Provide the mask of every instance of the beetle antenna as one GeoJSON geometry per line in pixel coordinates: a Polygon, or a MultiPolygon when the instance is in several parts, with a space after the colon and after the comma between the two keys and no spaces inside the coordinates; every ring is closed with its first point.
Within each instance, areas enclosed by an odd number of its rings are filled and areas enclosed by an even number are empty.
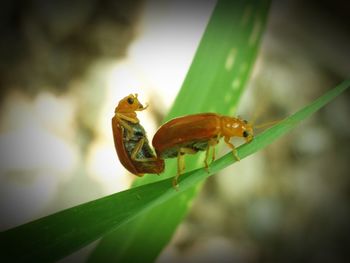
{"type": "Polygon", "coordinates": [[[264,110],[261,103],[260,104],[260,105],[256,111],[254,112],[252,117],[250,121],[251,125],[252,124],[253,126],[256,121],[262,114],[264,110]]]}
{"type": "Polygon", "coordinates": [[[269,126],[271,126],[280,122],[282,120],[273,120],[275,121],[271,121],[257,125],[254,126],[255,129],[259,129],[269,126]]]}

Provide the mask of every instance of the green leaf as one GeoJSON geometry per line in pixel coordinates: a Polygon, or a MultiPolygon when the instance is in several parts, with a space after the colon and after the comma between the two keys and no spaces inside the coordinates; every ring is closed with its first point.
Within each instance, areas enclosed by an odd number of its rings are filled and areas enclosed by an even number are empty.
{"type": "MultiPolygon", "coordinates": [[[[71,208],[0,233],[1,259],[5,262],[21,261],[28,262],[53,261],[64,257],[111,231],[128,223],[135,218],[147,213],[154,208],[159,207],[171,200],[180,197],[187,191],[195,186],[209,176],[237,161],[230,152],[210,165],[209,173],[203,168],[191,171],[181,176],[179,192],[174,190],[171,183],[172,177],[161,181],[137,187],[71,208]]],[[[350,86],[350,80],[347,80],[307,106],[256,137],[251,143],[243,145],[236,150],[241,159],[246,157],[267,146],[292,129],[305,119],[338,96],[350,86]]],[[[128,232],[124,237],[127,243],[128,232]]],[[[146,249],[148,244],[142,244],[146,249]]],[[[132,230],[138,232],[138,228],[132,230]]]]}
{"type": "MultiPolygon", "coordinates": [[[[236,108],[255,61],[256,56],[265,25],[270,1],[258,0],[243,1],[219,0],[215,8],[201,41],[182,87],[171,110],[165,120],[178,116],[194,113],[205,112],[214,112],[232,116],[236,108]]],[[[131,222],[103,238],[90,258],[91,262],[107,261],[111,262],[120,261],[128,261],[132,262],[139,261],[147,262],[154,261],[164,247],[169,241],[177,227],[186,214],[201,185],[197,185],[173,199],[131,222]]],[[[159,177],[152,175],[148,175],[140,179],[135,180],[134,187],[173,176],[176,172],[176,160],[166,160],[166,171],[159,177]]],[[[186,170],[198,168],[198,160],[203,157],[200,154],[186,158],[186,170]]]]}
{"type": "MultiPolygon", "coordinates": [[[[178,116],[202,112],[214,112],[232,116],[236,109],[237,105],[254,64],[261,38],[265,27],[270,1],[260,0],[243,1],[219,0],[216,6],[203,36],[185,80],[172,108],[165,120],[178,116]]],[[[153,262],[169,241],[177,227],[181,222],[191,205],[192,201],[200,189],[200,185],[196,185],[185,192],[129,223],[103,238],[90,258],[90,262],[107,262],[123,261],[136,262],[140,261],[147,262],[153,262]]],[[[166,171],[159,177],[152,175],[147,175],[140,179],[135,180],[134,187],[173,176],[177,173],[176,160],[166,160],[166,171]]],[[[202,167],[201,154],[186,157],[186,170],[198,169],[198,162],[202,167]]]]}

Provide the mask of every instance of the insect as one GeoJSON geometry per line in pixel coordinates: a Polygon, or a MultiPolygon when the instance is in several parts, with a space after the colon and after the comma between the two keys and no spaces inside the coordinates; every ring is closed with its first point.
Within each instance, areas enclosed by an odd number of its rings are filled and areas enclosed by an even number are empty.
{"type": "Polygon", "coordinates": [[[206,168],[208,169],[208,164],[207,160],[209,155],[210,148],[212,148],[212,160],[215,160],[215,146],[223,136],[225,142],[231,149],[236,159],[239,160],[235,146],[229,141],[233,137],[243,137],[248,143],[254,138],[252,125],[245,120],[213,113],[202,113],[200,114],[189,115],[173,119],[162,125],[153,137],[152,144],[159,158],[173,158],[177,157],[178,171],[176,176],[173,181],[174,188],[178,183],[178,178],[185,169],[184,154],[194,154],[200,151],[206,151],[204,163],[206,168]]]}
{"type": "Polygon", "coordinates": [[[142,176],[146,173],[153,173],[160,174],[164,169],[164,161],[156,156],[149,145],[149,143],[145,131],[137,117],[136,111],[142,111],[146,109],[138,100],[137,95],[131,94],[121,100],[115,110],[115,114],[112,120],[112,128],[115,147],[120,161],[125,168],[132,173],[138,176],[142,176]]]}

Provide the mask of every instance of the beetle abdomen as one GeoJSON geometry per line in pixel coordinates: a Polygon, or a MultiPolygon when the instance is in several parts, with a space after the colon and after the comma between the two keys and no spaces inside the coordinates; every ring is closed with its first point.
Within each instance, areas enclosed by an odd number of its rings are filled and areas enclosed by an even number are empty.
{"type": "Polygon", "coordinates": [[[185,143],[179,144],[173,147],[167,149],[163,151],[160,155],[161,158],[174,158],[178,156],[178,152],[180,151],[180,148],[189,148],[195,151],[196,152],[200,151],[204,151],[207,149],[208,145],[208,141],[206,140],[202,141],[198,141],[194,140],[195,141],[190,141],[185,143]]]}
{"type": "MultiPolygon", "coordinates": [[[[129,140],[127,139],[128,135],[128,130],[126,129],[123,130],[123,141],[125,149],[129,157],[130,157],[135,148],[138,144],[141,139],[144,139],[144,142],[140,151],[136,154],[136,158],[138,159],[157,158],[150,146],[147,137],[146,133],[143,127],[138,123],[136,124],[129,122],[128,123],[133,130],[133,136],[129,140]]],[[[154,161],[132,161],[136,169],[141,173],[161,173],[164,169],[164,161],[159,159],[155,159],[154,161]]]]}
{"type": "Polygon", "coordinates": [[[155,173],[160,174],[164,169],[164,161],[156,157],[154,153],[149,144],[144,128],[138,123],[136,124],[126,121],[128,125],[132,128],[133,132],[131,138],[128,138],[129,132],[126,128],[124,128],[120,125],[115,117],[113,117],[112,122],[113,132],[115,145],[119,159],[123,166],[127,169],[132,173],[136,175],[141,176],[145,173],[155,173]],[[154,158],[154,160],[140,161],[131,159],[131,156],[141,139],[145,139],[141,149],[136,153],[136,159],[142,160],[148,158],[154,158]]]}
{"type": "Polygon", "coordinates": [[[132,153],[135,148],[141,139],[144,138],[145,140],[143,145],[141,149],[135,157],[139,159],[150,158],[156,157],[149,145],[149,142],[146,136],[146,133],[143,127],[139,124],[134,124],[130,122],[127,123],[132,127],[133,131],[133,136],[129,139],[127,139],[129,131],[126,129],[123,130],[123,140],[124,146],[129,156],[131,156],[132,153]]]}

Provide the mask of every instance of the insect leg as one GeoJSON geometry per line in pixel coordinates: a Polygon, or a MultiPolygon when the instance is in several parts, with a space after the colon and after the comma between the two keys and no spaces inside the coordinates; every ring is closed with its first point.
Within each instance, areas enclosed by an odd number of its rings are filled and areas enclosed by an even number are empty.
{"type": "Polygon", "coordinates": [[[219,142],[220,141],[216,138],[211,138],[213,139],[210,139],[208,144],[211,146],[213,150],[212,151],[212,161],[216,160],[215,159],[215,147],[219,142]]]}
{"type": "Polygon", "coordinates": [[[127,140],[130,140],[134,135],[134,131],[132,127],[126,122],[122,120],[119,120],[120,125],[125,129],[128,131],[126,138],[127,136],[127,140]]]}
{"type": "Polygon", "coordinates": [[[177,167],[178,165],[177,173],[174,179],[173,180],[172,184],[175,189],[178,190],[178,179],[181,173],[184,168],[184,154],[182,154],[179,150],[177,158],[177,167]]]}
{"type": "Polygon", "coordinates": [[[208,143],[205,156],[205,160],[204,161],[205,167],[208,173],[208,165],[207,158],[208,160],[209,152],[210,148],[212,148],[212,161],[216,160],[215,159],[215,146],[218,144],[218,140],[215,138],[213,138],[209,140],[208,143]]]}
{"type": "Polygon", "coordinates": [[[127,138],[128,140],[131,139],[132,136],[133,138],[134,132],[132,128],[127,122],[127,121],[135,124],[139,123],[139,121],[135,114],[135,116],[134,117],[125,115],[126,114],[116,113],[115,115],[118,121],[121,125],[123,128],[127,129],[129,133],[128,134],[127,138]]]}
{"type": "Polygon", "coordinates": [[[240,161],[240,159],[238,155],[237,156],[237,151],[235,147],[230,141],[230,137],[224,137],[224,140],[228,147],[230,147],[232,150],[233,154],[237,161],[240,161]]]}
{"type": "Polygon", "coordinates": [[[115,114],[119,121],[120,119],[120,121],[125,120],[135,124],[139,123],[139,121],[137,117],[136,118],[136,114],[135,117],[126,116],[126,115],[121,113],[117,113],[115,114]]]}
{"type": "Polygon", "coordinates": [[[178,179],[182,173],[185,169],[184,154],[195,154],[197,151],[190,148],[180,148],[178,152],[177,161],[178,168],[177,173],[173,181],[173,185],[176,190],[178,186],[178,179]]]}
{"type": "Polygon", "coordinates": [[[205,154],[205,157],[204,162],[206,171],[209,172],[208,167],[208,162],[207,161],[209,153],[210,147],[209,143],[208,143],[205,154]]]}
{"type": "Polygon", "coordinates": [[[145,162],[156,161],[157,159],[156,157],[150,158],[138,158],[136,157],[137,155],[141,150],[144,144],[145,140],[144,136],[137,144],[135,148],[133,150],[131,154],[131,159],[135,161],[141,162],[145,162]]]}
{"type": "Polygon", "coordinates": [[[134,132],[131,126],[126,122],[120,119],[118,121],[121,126],[128,131],[128,135],[129,139],[132,137],[134,132]]]}

